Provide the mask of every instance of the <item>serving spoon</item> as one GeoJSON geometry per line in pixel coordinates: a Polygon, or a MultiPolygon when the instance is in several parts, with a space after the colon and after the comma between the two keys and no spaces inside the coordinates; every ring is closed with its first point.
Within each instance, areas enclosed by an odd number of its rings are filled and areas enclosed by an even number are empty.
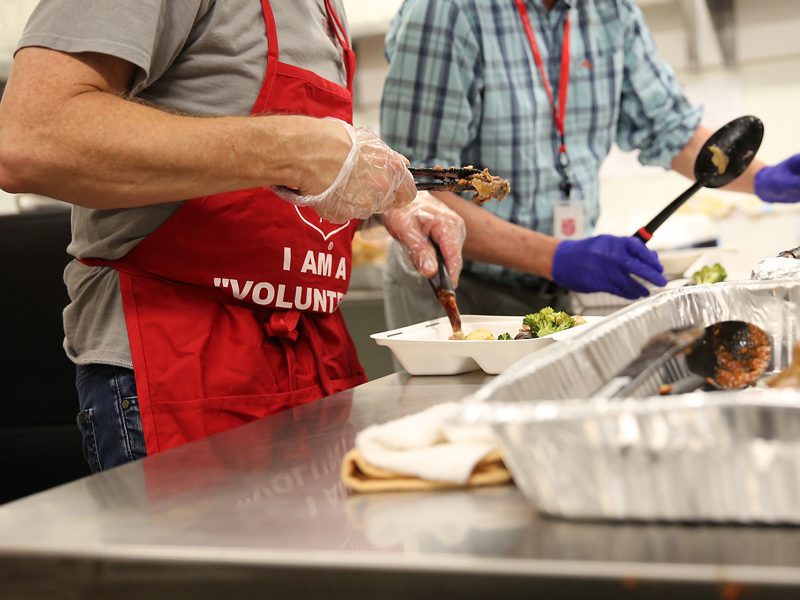
{"type": "Polygon", "coordinates": [[[669,330],[654,336],[642,349],[638,357],[626,366],[621,372],[594,394],[594,398],[620,398],[640,395],[640,389],[650,383],[653,376],[670,364],[667,369],[687,374],[668,385],[660,393],[685,393],[706,384],[718,389],[739,389],[755,384],[766,370],[771,354],[771,345],[769,335],[756,325],[741,321],[721,321],[705,327],[693,327],[669,330]]]}
{"type": "Polygon", "coordinates": [[[728,123],[715,132],[705,143],[698,154],[694,164],[695,183],[663,209],[648,223],[637,231],[633,236],[646,243],[651,239],[655,231],[681,206],[692,196],[703,187],[716,188],[726,185],[741,175],[754,159],[763,139],[764,127],[761,120],[753,116],[742,116],[728,123]]]}

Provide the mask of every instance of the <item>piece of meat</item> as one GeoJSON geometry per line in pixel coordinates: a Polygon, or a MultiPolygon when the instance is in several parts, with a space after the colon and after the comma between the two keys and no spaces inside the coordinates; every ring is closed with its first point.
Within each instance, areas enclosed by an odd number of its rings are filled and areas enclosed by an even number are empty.
{"type": "Polygon", "coordinates": [[[717,386],[723,389],[739,389],[753,385],[757,382],[766,369],[771,356],[771,347],[769,337],[759,328],[747,323],[746,331],[742,331],[737,344],[730,349],[723,344],[714,344],[714,351],[717,361],[715,376],[717,386]]]}
{"type": "Polygon", "coordinates": [[[473,202],[480,205],[493,198],[495,198],[499,201],[505,198],[510,191],[510,183],[506,180],[491,174],[487,168],[479,173],[459,181],[460,184],[469,185],[475,189],[475,193],[472,199],[473,202]]]}

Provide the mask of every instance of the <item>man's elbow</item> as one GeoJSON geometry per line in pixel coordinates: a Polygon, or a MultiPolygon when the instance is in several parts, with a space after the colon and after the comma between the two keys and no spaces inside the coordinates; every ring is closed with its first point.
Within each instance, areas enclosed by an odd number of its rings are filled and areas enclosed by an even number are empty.
{"type": "Polygon", "coordinates": [[[0,189],[13,194],[35,192],[36,182],[39,178],[35,176],[37,162],[27,143],[19,136],[4,132],[0,126],[0,189]]]}

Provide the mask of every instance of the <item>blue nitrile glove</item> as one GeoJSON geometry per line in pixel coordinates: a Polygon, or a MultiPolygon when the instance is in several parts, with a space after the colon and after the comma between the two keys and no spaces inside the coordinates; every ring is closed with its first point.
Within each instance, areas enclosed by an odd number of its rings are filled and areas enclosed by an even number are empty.
{"type": "Polygon", "coordinates": [[[792,203],[800,202],[800,154],[797,154],[776,165],[763,167],[755,176],[755,191],[758,197],[765,202],[792,203]]]}
{"type": "Polygon", "coordinates": [[[662,267],[655,252],[651,251],[638,238],[601,235],[577,241],[565,240],[560,242],[556,249],[552,271],[553,280],[559,285],[578,292],[607,292],[630,299],[647,296],[650,292],[630,275],[635,275],[658,286],[666,285],[662,267]]]}

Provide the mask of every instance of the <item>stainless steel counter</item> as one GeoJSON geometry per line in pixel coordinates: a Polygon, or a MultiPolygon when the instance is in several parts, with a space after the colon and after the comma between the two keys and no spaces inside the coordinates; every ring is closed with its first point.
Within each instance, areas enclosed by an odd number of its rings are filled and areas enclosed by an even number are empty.
{"type": "Polygon", "coordinates": [[[348,496],[337,478],[340,462],[358,430],[448,400],[460,398],[477,388],[487,376],[472,374],[458,377],[421,378],[393,375],[304,407],[0,507],[0,599],[67,598],[161,599],[350,597],[413,598],[524,598],[718,597],[727,599],[796,597],[800,586],[800,530],[779,528],[695,527],[563,522],[538,518],[513,486],[470,491],[348,496]]]}

